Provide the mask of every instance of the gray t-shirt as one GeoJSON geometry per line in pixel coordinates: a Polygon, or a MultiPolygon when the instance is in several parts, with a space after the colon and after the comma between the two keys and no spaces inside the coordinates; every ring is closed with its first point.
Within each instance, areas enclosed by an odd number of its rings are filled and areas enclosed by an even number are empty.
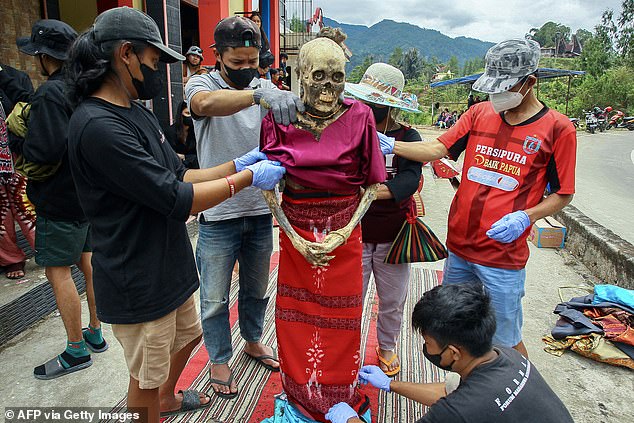
{"type": "MultiPolygon", "coordinates": [[[[197,142],[197,151],[200,168],[211,168],[241,156],[259,145],[261,121],[269,111],[258,105],[254,105],[229,116],[215,117],[206,117],[194,119],[194,128],[197,142]]],[[[218,221],[247,216],[256,216],[271,213],[259,189],[252,187],[247,187],[231,198],[218,205],[203,212],[206,221],[218,221]]],[[[185,87],[185,94],[188,104],[196,93],[203,91],[214,91],[222,89],[235,90],[223,80],[218,71],[202,75],[196,75],[190,78],[185,87]]],[[[247,89],[266,88],[274,88],[272,81],[255,78],[247,89]]]]}
{"type": "Polygon", "coordinates": [[[442,423],[446,422],[467,423],[575,423],[563,403],[552,390],[529,360],[511,348],[494,347],[499,356],[490,362],[479,365],[471,372],[467,378],[461,381],[457,389],[437,401],[417,423],[442,423]]]}

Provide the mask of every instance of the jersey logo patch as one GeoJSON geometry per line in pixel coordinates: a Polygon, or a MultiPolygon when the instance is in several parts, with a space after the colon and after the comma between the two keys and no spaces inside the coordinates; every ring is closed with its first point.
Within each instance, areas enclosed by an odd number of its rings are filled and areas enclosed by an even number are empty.
{"type": "Polygon", "coordinates": [[[467,173],[468,180],[487,186],[500,189],[504,191],[513,191],[518,188],[519,182],[513,177],[489,170],[474,167],[470,167],[467,173]]]}
{"type": "Polygon", "coordinates": [[[527,136],[525,140],[523,145],[523,149],[526,154],[535,154],[539,151],[542,141],[539,139],[534,137],[528,136],[527,136]]]}

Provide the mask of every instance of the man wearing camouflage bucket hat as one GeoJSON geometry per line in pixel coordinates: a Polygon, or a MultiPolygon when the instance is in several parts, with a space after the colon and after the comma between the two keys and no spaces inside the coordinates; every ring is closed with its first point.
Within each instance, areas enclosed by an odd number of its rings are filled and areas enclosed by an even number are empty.
{"type": "Polygon", "coordinates": [[[447,246],[450,251],[444,270],[443,284],[481,281],[490,293],[496,314],[497,328],[494,338],[494,344],[514,348],[527,355],[521,333],[523,318],[521,300],[524,294],[525,268],[529,253],[526,240],[535,221],[558,212],[572,200],[575,188],[576,131],[567,117],[549,108],[537,99],[533,88],[537,81],[536,73],[540,55],[539,43],[525,39],[512,39],[497,44],[487,51],[485,73],[473,84],[473,89],[488,94],[491,101],[476,104],[467,111],[451,129],[431,143],[411,143],[395,142],[393,152],[399,156],[421,161],[432,161],[448,155],[455,160],[464,151],[464,176],[449,213],[447,246]],[[543,199],[543,194],[549,182],[552,194],[543,199]]]}

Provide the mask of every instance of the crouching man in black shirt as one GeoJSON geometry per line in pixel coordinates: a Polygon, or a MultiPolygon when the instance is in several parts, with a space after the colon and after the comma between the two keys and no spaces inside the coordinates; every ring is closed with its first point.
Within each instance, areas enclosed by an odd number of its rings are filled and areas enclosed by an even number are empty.
{"type": "Polygon", "coordinates": [[[112,324],[113,333],[122,346],[130,376],[127,402],[128,410],[147,411],[147,415],[138,420],[159,423],[159,417],[209,406],[210,396],[193,391],[174,392],[176,383],[192,351],[201,340],[202,332],[193,296],[199,285],[195,263],[185,224],[187,217],[220,203],[250,185],[271,190],[284,174],[284,168],[277,163],[267,161],[262,153],[252,151],[239,158],[209,169],[186,169],[168,143],[153,113],[134,100],[154,98],[160,92],[162,80],[158,68],[159,61],[172,63],[185,58],[163,44],[157,24],[147,15],[136,9],[121,7],[101,13],[91,28],[79,37],[72,47],[68,64],[68,87],[71,98],[77,105],[69,124],[69,154],[72,172],[81,205],[92,226],[94,246],[93,259],[95,296],[98,316],[104,322],[112,324]]]}
{"type": "MultiPolygon", "coordinates": [[[[359,373],[360,383],[369,383],[382,390],[399,394],[430,407],[428,412],[417,423],[447,422],[494,423],[538,422],[543,423],[573,423],[572,418],[562,402],[547,384],[530,361],[512,348],[492,347],[492,339],[496,329],[495,316],[488,296],[481,285],[467,284],[437,286],[425,294],[413,310],[412,325],[424,338],[423,353],[430,362],[444,370],[459,373],[461,381],[457,388],[451,389],[444,383],[418,384],[391,380],[376,366],[364,366],[359,373]]],[[[335,423],[355,423],[362,422],[347,404],[339,403],[331,408],[326,418],[335,423]]]]}

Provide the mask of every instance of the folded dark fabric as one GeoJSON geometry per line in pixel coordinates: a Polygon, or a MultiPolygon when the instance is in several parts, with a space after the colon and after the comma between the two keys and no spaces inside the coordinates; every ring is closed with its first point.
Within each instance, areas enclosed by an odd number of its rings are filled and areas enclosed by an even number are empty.
{"type": "Polygon", "coordinates": [[[604,301],[593,305],[594,294],[590,294],[580,297],[573,297],[570,301],[560,304],[565,304],[572,308],[581,309],[592,307],[598,308],[611,307],[617,307],[622,309],[630,313],[634,314],[634,309],[625,305],[611,302],[604,301]]]}
{"type": "Polygon", "coordinates": [[[560,317],[551,332],[554,339],[562,339],[569,336],[582,335],[593,333],[603,334],[603,331],[601,327],[593,323],[591,319],[584,315],[582,311],[567,306],[566,303],[560,303],[555,308],[554,313],[560,315],[560,317]]]}

